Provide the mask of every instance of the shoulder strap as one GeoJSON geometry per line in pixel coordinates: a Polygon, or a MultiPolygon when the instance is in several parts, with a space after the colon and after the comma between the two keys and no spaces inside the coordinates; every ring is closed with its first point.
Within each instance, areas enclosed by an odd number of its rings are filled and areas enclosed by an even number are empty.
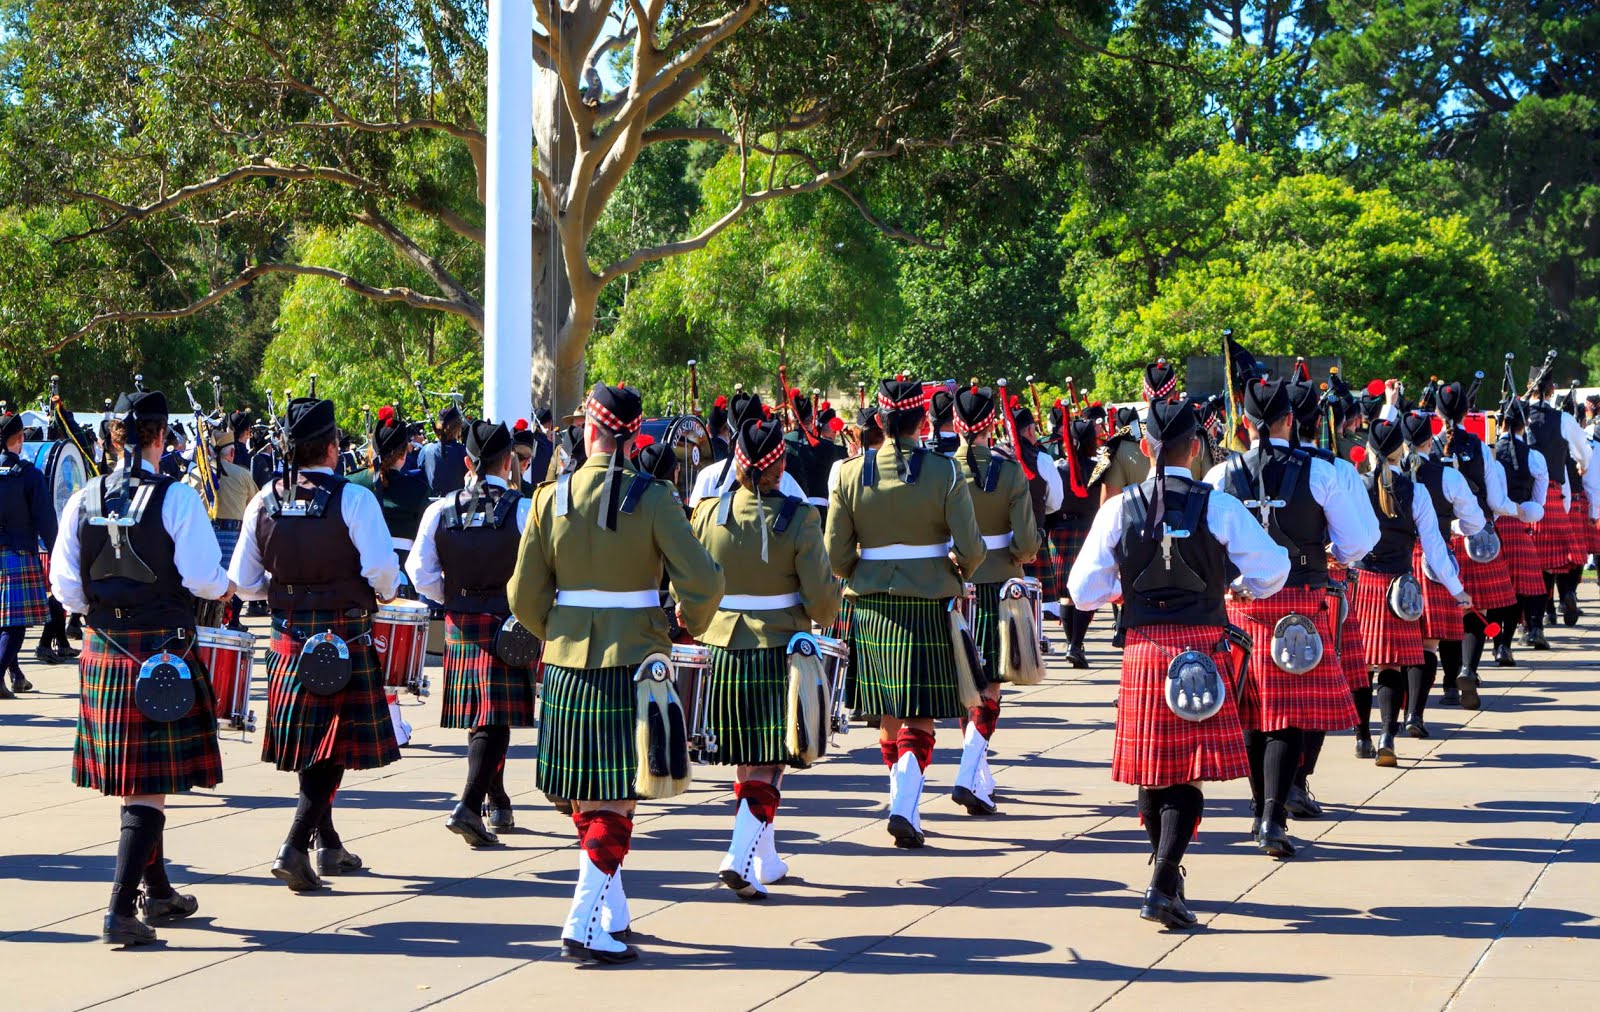
{"type": "Polygon", "coordinates": [[[719,498],[716,519],[717,526],[727,526],[731,520],[731,509],[734,496],[737,490],[737,485],[723,492],[719,498]]]}
{"type": "Polygon", "coordinates": [[[562,471],[555,480],[554,505],[554,516],[559,517],[565,517],[569,511],[570,503],[570,487],[571,471],[562,471]]]}
{"type": "Polygon", "coordinates": [[[793,519],[802,501],[799,497],[787,496],[779,510],[773,528],[774,533],[779,534],[785,533],[793,519]]]}
{"type": "Polygon", "coordinates": [[[498,496],[491,519],[492,526],[496,529],[502,528],[509,519],[513,516],[522,497],[520,493],[513,489],[507,488],[498,496]]]}
{"type": "Polygon", "coordinates": [[[981,487],[984,492],[994,492],[998,485],[999,479],[1005,464],[1005,460],[991,452],[987,467],[983,477],[981,487]]]}
{"type": "Polygon", "coordinates": [[[631,479],[620,507],[620,512],[624,514],[633,514],[646,491],[655,480],[649,473],[638,473],[631,479]]]}
{"type": "Polygon", "coordinates": [[[861,487],[866,488],[876,487],[878,475],[876,459],[877,448],[870,448],[863,451],[863,462],[861,472],[861,487]]]}
{"type": "Polygon", "coordinates": [[[916,484],[920,476],[927,450],[920,446],[910,452],[907,462],[907,469],[905,484],[912,485],[916,484]]]}
{"type": "Polygon", "coordinates": [[[1250,485],[1250,478],[1249,473],[1245,466],[1243,454],[1233,454],[1228,460],[1224,473],[1224,484],[1229,493],[1242,500],[1251,497],[1253,490],[1250,485]]]}
{"type": "Polygon", "coordinates": [[[1292,494],[1296,487],[1302,470],[1310,459],[1307,455],[1299,451],[1292,451],[1286,463],[1279,487],[1275,490],[1277,498],[1284,499],[1286,494],[1292,494]]]}

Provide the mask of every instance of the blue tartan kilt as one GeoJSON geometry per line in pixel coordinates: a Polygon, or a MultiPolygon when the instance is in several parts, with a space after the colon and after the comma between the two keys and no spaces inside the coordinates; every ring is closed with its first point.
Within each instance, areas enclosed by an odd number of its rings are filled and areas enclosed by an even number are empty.
{"type": "Polygon", "coordinates": [[[225,569],[229,566],[240,536],[240,531],[237,526],[230,530],[219,529],[214,522],[213,526],[215,535],[221,551],[221,564],[225,569]]]}
{"type": "Polygon", "coordinates": [[[7,548],[0,548],[0,627],[37,625],[45,623],[49,616],[45,576],[38,552],[20,552],[7,548]]]}

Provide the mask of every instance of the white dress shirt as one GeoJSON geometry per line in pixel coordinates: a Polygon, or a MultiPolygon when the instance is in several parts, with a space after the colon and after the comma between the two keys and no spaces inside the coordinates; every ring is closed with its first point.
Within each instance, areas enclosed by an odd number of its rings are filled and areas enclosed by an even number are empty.
{"type": "MultiPolygon", "coordinates": [[[[1254,598],[1270,597],[1284,586],[1290,572],[1288,552],[1271,538],[1253,515],[1236,498],[1215,487],[1209,494],[1206,522],[1208,531],[1223,545],[1231,562],[1240,572],[1238,584],[1254,598]]],[[[1083,546],[1068,576],[1068,586],[1075,608],[1091,612],[1123,596],[1115,551],[1123,536],[1122,511],[1123,492],[1113,496],[1100,506],[1083,546]]],[[[1187,467],[1165,466],[1167,475],[1193,480],[1187,467]]]]}
{"type": "MultiPolygon", "coordinates": [[[[737,484],[737,463],[731,463],[731,457],[707,465],[699,472],[692,487],[688,504],[691,509],[704,499],[717,497],[737,484]],[[724,476],[724,464],[728,466],[724,476]]],[[[777,489],[780,494],[806,500],[805,492],[794,478],[785,470],[779,481],[777,489]]]]}
{"type": "MultiPolygon", "coordinates": [[[[1346,461],[1329,462],[1313,455],[1310,459],[1309,485],[1313,498],[1323,510],[1327,524],[1332,557],[1340,565],[1349,565],[1363,558],[1379,540],[1380,531],[1376,515],[1358,471],[1346,461]]],[[[1225,488],[1233,457],[1207,471],[1204,481],[1216,488],[1225,488]]],[[[1273,438],[1270,443],[1279,447],[1290,447],[1286,440],[1273,438]]],[[[1252,512],[1253,516],[1260,525],[1259,514],[1252,512]]]]}
{"type": "MultiPolygon", "coordinates": [[[[454,507],[455,495],[449,495],[431,503],[424,513],[419,524],[418,535],[406,562],[405,571],[411,582],[421,596],[433,601],[445,601],[444,578],[437,542],[440,526],[446,510],[454,507]]],[[[517,504],[515,515],[518,533],[525,531],[532,500],[528,497],[522,497],[517,504]]],[[[497,477],[489,476],[484,479],[485,484],[503,489],[508,487],[505,481],[497,477]]]]}
{"type": "MultiPolygon", "coordinates": [[[[1044,481],[1046,486],[1045,511],[1047,515],[1058,511],[1063,503],[1064,493],[1063,483],[1059,471],[1054,465],[1054,460],[1048,454],[1041,450],[1036,459],[1041,465],[1036,469],[1044,481]]],[[[1044,517],[1039,517],[1038,521],[1042,526],[1044,517]]]]}
{"type": "MultiPolygon", "coordinates": [[[[1584,469],[1582,476],[1583,490],[1588,501],[1588,519],[1592,521],[1600,517],[1600,468],[1590,467],[1584,469]]],[[[1592,438],[1589,440],[1591,452],[1591,462],[1597,445],[1592,438]]]]}
{"type": "Polygon", "coordinates": [[[1508,495],[1505,469],[1489,450],[1484,457],[1484,471],[1485,497],[1494,516],[1517,516],[1519,511],[1519,505],[1511,501],[1508,495]]]}
{"type": "MultiPolygon", "coordinates": [[[[393,600],[399,579],[399,563],[376,495],[366,488],[346,481],[341,494],[341,516],[359,555],[362,575],[372,587],[379,601],[393,600]]],[[[242,520],[240,536],[228,569],[240,597],[245,600],[266,600],[271,574],[265,570],[256,533],[262,504],[272,492],[277,482],[267,484],[251,501],[242,520]]],[[[328,467],[299,468],[300,473],[333,475],[328,467]]]]}
{"type": "Polygon", "coordinates": [[[1452,467],[1444,466],[1442,478],[1442,492],[1451,505],[1454,518],[1451,523],[1452,532],[1463,537],[1469,537],[1481,531],[1486,523],[1482,510],[1465,477],[1452,467]]]}
{"type": "MultiPolygon", "coordinates": [[[[226,595],[229,583],[228,573],[223,569],[220,548],[203,502],[195,489],[181,482],[173,482],[166,491],[161,508],[161,525],[174,543],[174,563],[185,588],[199,599],[216,600],[226,595]]],[[[52,547],[49,583],[52,594],[69,613],[87,613],[89,602],[80,576],[81,546],[79,535],[85,489],[80,489],[70,497],[61,517],[56,540],[52,547]]],[[[155,474],[157,469],[141,458],[140,462],[145,472],[155,474]]],[[[117,471],[124,470],[119,460],[117,471]]]]}

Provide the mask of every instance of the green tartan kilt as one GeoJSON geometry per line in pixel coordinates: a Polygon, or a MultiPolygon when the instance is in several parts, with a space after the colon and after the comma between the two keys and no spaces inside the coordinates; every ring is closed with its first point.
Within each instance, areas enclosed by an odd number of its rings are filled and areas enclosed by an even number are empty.
{"type": "Polygon", "coordinates": [[[637,766],[635,664],[585,670],[546,664],[540,702],[537,768],[537,787],[548,795],[575,801],[632,800],[635,796],[637,766]]]}
{"type": "Polygon", "coordinates": [[[787,646],[732,650],[710,645],[709,689],[705,730],[715,736],[719,748],[707,761],[722,765],[780,765],[788,763],[785,735],[788,681],[787,646]]]}
{"type": "Polygon", "coordinates": [[[498,725],[521,728],[534,726],[535,688],[533,671],[529,668],[511,668],[494,655],[494,640],[505,616],[452,612],[445,612],[445,649],[443,664],[445,688],[440,727],[452,729],[474,729],[485,726],[498,725]]]}
{"type": "Polygon", "coordinates": [[[1000,643],[998,619],[998,612],[1002,582],[975,584],[971,630],[984,666],[984,671],[987,681],[998,681],[1000,658],[1000,643]]]}
{"type": "Polygon", "coordinates": [[[889,594],[874,594],[855,598],[851,646],[854,667],[852,680],[856,683],[860,711],[903,719],[960,717],[966,713],[960,702],[947,612],[949,599],[922,599],[889,594]]]}

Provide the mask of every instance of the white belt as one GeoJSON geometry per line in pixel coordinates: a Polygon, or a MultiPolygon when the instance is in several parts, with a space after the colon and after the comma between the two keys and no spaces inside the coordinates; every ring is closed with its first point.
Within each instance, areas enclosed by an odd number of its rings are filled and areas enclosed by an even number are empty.
{"type": "Polygon", "coordinates": [[[719,606],[722,610],[749,612],[784,609],[802,604],[801,596],[797,591],[786,594],[766,595],[724,594],[719,606]]]}
{"type": "Polygon", "coordinates": [[[413,539],[398,537],[392,537],[392,546],[394,550],[401,551],[408,551],[412,549],[414,544],[413,539]]]}
{"type": "Polygon", "coordinates": [[[952,548],[952,542],[947,542],[929,545],[893,544],[872,548],[861,548],[859,554],[863,561],[887,561],[944,558],[952,548]]]}
{"type": "Polygon", "coordinates": [[[654,590],[628,591],[577,590],[558,590],[555,601],[556,605],[597,609],[643,609],[660,607],[661,602],[659,592],[654,590]]]}
{"type": "Polygon", "coordinates": [[[807,497],[805,500],[806,503],[815,507],[826,508],[829,506],[829,499],[825,497],[807,497]]]}
{"type": "Polygon", "coordinates": [[[987,549],[1000,549],[1008,547],[1013,543],[1013,535],[1011,531],[1006,533],[997,535],[987,535],[983,536],[983,541],[987,549]]]}

